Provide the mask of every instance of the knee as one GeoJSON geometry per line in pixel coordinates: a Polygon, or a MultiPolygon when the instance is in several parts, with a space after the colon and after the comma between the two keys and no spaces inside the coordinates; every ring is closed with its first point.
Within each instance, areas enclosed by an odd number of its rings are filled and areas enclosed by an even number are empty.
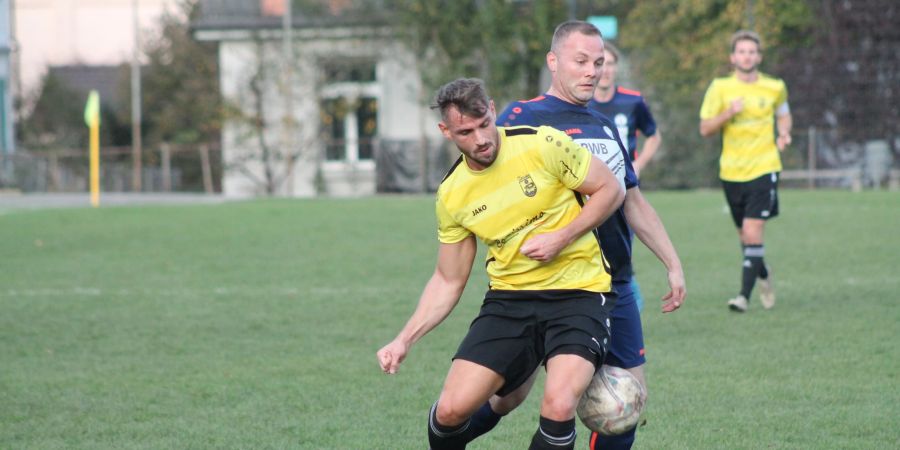
{"type": "Polygon", "coordinates": [[[438,423],[445,426],[456,426],[466,421],[469,417],[466,411],[461,410],[456,402],[449,398],[441,397],[436,406],[434,415],[438,423]]]}
{"type": "Polygon", "coordinates": [[[541,415],[549,419],[557,421],[563,421],[568,420],[574,417],[577,404],[579,399],[569,395],[545,395],[541,408],[541,415]]]}

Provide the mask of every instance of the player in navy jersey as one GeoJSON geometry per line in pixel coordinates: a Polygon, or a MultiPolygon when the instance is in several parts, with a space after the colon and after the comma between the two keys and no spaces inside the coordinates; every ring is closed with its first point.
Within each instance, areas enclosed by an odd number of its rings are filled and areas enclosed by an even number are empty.
{"type": "MultiPolygon", "coordinates": [[[[658,149],[662,141],[653,117],[640,92],[623,88],[616,84],[616,79],[620,54],[618,50],[612,44],[604,43],[604,62],[593,97],[587,106],[592,109],[597,110],[612,121],[615,125],[626,146],[636,174],[639,176],[658,149]],[[638,130],[645,137],[641,152],[637,152],[637,134],[638,130]]],[[[639,311],[643,310],[643,298],[637,281],[632,279],[632,288],[639,311]]]]}
{"type": "Polygon", "coordinates": [[[625,139],[628,152],[636,173],[639,175],[649,162],[661,144],[662,140],[653,117],[640,92],[624,88],[616,84],[617,69],[620,56],[619,51],[611,44],[605,43],[604,53],[605,57],[602,71],[597,83],[594,95],[588,106],[598,111],[614,122],[621,137],[625,139]],[[645,137],[644,142],[640,152],[636,152],[638,131],[645,137]]]}
{"type": "MultiPolygon", "coordinates": [[[[639,313],[630,287],[631,275],[631,238],[629,224],[637,235],[666,266],[670,291],[662,299],[662,312],[673,312],[681,306],[686,294],[684,277],[678,256],[656,212],[640,193],[638,180],[612,121],[586,106],[592,97],[604,59],[603,42],[599,31],[591,24],[579,21],[569,21],[558,25],[546,60],[553,79],[547,93],[532,100],[515,102],[498,116],[497,123],[502,126],[531,125],[548,125],[563,131],[604,161],[627,188],[625,204],[595,230],[604,254],[611,266],[613,285],[619,296],[610,315],[612,321],[610,347],[605,363],[628,369],[646,386],[643,369],[644,359],[643,337],[639,313]]],[[[530,380],[514,391],[502,397],[495,395],[475,413],[469,427],[469,432],[477,436],[493,428],[502,417],[524,401],[536,375],[536,370],[530,380]]],[[[590,443],[590,449],[630,449],[635,437],[635,429],[622,435],[607,437],[593,433],[590,443]]]]}

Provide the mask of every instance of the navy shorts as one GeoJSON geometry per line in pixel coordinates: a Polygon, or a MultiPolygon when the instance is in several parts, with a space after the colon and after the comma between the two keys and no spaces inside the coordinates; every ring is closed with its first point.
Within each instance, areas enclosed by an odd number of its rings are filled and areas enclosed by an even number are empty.
{"type": "Polygon", "coordinates": [[[646,362],[642,328],[640,313],[631,281],[614,282],[613,286],[618,297],[613,309],[610,314],[611,324],[610,333],[611,331],[610,344],[605,364],[628,369],[642,365],[646,362]]]}
{"type": "Polygon", "coordinates": [[[506,381],[496,394],[503,396],[513,391],[525,382],[537,368],[549,358],[558,354],[575,354],[581,356],[599,368],[606,356],[609,339],[609,307],[615,300],[615,294],[572,290],[568,291],[552,291],[557,298],[550,299],[541,294],[536,298],[521,298],[523,293],[517,292],[509,296],[518,298],[497,298],[498,291],[490,291],[482,306],[479,314],[473,321],[454,358],[470,361],[488,368],[500,374],[506,381]]]}
{"type": "Polygon", "coordinates": [[[777,216],[779,212],[777,189],[778,173],[769,173],[752,180],[744,182],[738,182],[722,181],[725,195],[735,226],[741,229],[744,218],[762,219],[766,220],[777,216]]]}

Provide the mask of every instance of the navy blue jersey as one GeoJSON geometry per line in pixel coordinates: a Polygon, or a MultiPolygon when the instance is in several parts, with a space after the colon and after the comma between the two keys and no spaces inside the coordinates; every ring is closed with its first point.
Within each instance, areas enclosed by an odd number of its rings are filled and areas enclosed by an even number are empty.
{"type": "Polygon", "coordinates": [[[598,102],[592,98],[588,106],[592,109],[596,110],[612,120],[616,126],[620,136],[627,138],[628,152],[631,160],[636,159],[637,129],[646,137],[656,134],[656,124],[651,113],[640,92],[627,89],[617,86],[611,100],[607,102],[598,102]]]}
{"type": "MultiPolygon", "coordinates": [[[[537,126],[547,125],[564,132],[607,164],[627,190],[638,185],[638,181],[616,128],[610,120],[601,114],[584,106],[572,104],[550,95],[546,94],[531,100],[513,102],[498,116],[497,125],[506,127],[521,125],[537,126]]],[[[631,235],[625,217],[623,207],[619,209],[595,230],[603,252],[612,269],[613,282],[630,280],[632,274],[631,263],[631,235]]]]}

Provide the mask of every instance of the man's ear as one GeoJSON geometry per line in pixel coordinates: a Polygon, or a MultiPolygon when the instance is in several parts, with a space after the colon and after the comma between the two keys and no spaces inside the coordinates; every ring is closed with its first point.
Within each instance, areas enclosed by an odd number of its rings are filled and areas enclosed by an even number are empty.
{"type": "Polygon", "coordinates": [[[555,73],[557,69],[557,58],[554,52],[553,51],[549,51],[546,56],[546,61],[548,68],[551,73],[555,73]]]}
{"type": "Polygon", "coordinates": [[[438,122],[438,126],[440,130],[446,139],[450,140],[451,139],[450,132],[449,128],[442,122],[438,122]]]}

